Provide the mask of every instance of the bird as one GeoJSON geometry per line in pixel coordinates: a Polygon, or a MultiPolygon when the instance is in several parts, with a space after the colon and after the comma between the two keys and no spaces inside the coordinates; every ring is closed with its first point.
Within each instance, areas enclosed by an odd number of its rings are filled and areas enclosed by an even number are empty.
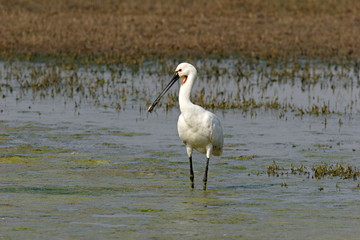
{"type": "Polygon", "coordinates": [[[179,136],[185,145],[187,154],[189,158],[190,168],[190,187],[194,190],[194,175],[192,157],[194,149],[201,153],[206,154],[205,169],[203,179],[203,190],[206,191],[207,185],[209,163],[211,155],[216,156],[221,156],[223,149],[223,130],[220,119],[216,115],[211,112],[206,110],[200,106],[193,104],[190,99],[191,91],[197,77],[197,71],[195,67],[188,63],[180,63],[176,68],[175,73],[170,81],[155,100],[148,108],[148,112],[151,113],[160,100],[171,87],[176,82],[180,79],[182,80],[179,92],[179,106],[181,114],[178,119],[177,126],[179,136]]]}

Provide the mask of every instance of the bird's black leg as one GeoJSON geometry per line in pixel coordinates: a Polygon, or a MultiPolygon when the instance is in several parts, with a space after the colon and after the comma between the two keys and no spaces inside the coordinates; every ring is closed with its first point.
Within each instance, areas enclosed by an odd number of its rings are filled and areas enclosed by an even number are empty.
{"type": "Polygon", "coordinates": [[[209,165],[209,160],[211,159],[207,158],[206,163],[205,171],[203,179],[203,190],[206,190],[207,182],[208,169],[209,165]]]}
{"type": "Polygon", "coordinates": [[[192,161],[192,156],[189,157],[190,169],[190,175],[191,187],[193,190],[194,186],[194,175],[192,161]]]}

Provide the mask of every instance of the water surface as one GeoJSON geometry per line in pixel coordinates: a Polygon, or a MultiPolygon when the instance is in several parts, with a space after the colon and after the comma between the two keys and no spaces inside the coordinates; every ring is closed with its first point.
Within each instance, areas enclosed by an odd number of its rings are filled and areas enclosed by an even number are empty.
{"type": "MultiPolygon", "coordinates": [[[[245,90],[242,95],[266,102],[267,96],[272,101],[276,93],[281,106],[289,105],[305,110],[303,115],[294,110],[256,108],[250,109],[213,110],[220,118],[224,126],[225,144],[223,157],[211,159],[207,192],[202,191],[201,181],[206,157],[198,153],[194,153],[195,189],[190,190],[188,162],[185,149],[177,135],[176,124],[179,112],[176,106],[167,110],[161,106],[154,114],[148,114],[144,111],[147,99],[153,99],[167,80],[168,73],[154,74],[146,67],[137,73],[113,71],[106,68],[102,72],[79,68],[76,72],[85,91],[68,90],[63,82],[73,70],[49,70],[49,66],[18,62],[16,66],[21,75],[18,80],[7,73],[14,70],[14,64],[9,67],[2,65],[2,92],[5,97],[1,99],[0,128],[0,239],[9,239],[210,239],[356,239],[360,231],[360,195],[359,180],[330,177],[315,179],[313,175],[291,174],[290,167],[303,165],[310,169],[319,164],[330,164],[341,163],[359,169],[360,122],[358,105],[359,91],[353,69],[348,73],[354,83],[353,87],[344,87],[340,82],[345,80],[339,78],[333,83],[342,86],[332,91],[331,84],[320,86],[322,81],[329,84],[324,78],[311,87],[301,89],[301,81],[271,81],[266,89],[262,84],[256,84],[255,71],[247,80],[242,75],[240,83],[248,89],[251,84],[253,91],[245,90]],[[41,68],[45,75],[58,71],[61,83],[39,89],[34,87],[21,87],[20,83],[27,78],[32,68],[41,68]],[[327,104],[333,113],[325,114],[310,114],[313,104],[321,106],[327,104]],[[267,168],[275,162],[285,170],[277,176],[267,175],[267,168]],[[91,93],[85,82],[91,85],[98,82],[91,93]],[[162,75],[160,83],[152,84],[162,75]],[[146,86],[144,92],[139,91],[141,86],[146,86]],[[117,108],[116,102],[121,104],[121,109],[117,108]]],[[[216,97],[219,89],[232,89],[237,80],[234,75],[223,72],[223,78],[208,78],[207,83],[222,81],[205,93],[216,97]]],[[[205,82],[199,82],[198,88],[205,86],[205,82]]],[[[219,62],[220,70],[226,66],[219,62]]]]}

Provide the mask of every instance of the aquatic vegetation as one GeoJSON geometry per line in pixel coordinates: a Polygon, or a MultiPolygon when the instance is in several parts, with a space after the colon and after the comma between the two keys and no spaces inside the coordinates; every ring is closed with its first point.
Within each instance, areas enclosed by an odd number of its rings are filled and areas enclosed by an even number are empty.
{"type": "Polygon", "coordinates": [[[163,209],[159,209],[145,208],[139,208],[141,209],[136,209],[135,211],[143,213],[149,213],[156,212],[160,212],[164,211],[163,209]]]}
{"type": "Polygon", "coordinates": [[[319,179],[330,176],[331,177],[339,177],[343,179],[352,179],[356,180],[360,175],[360,170],[358,170],[354,167],[349,165],[345,166],[344,165],[340,163],[336,163],[335,165],[321,164],[314,167],[312,169],[314,173],[315,178],[319,179]]]}
{"type": "Polygon", "coordinates": [[[150,135],[147,133],[131,132],[127,132],[115,131],[110,131],[109,133],[114,135],[125,136],[130,137],[135,136],[139,136],[150,135]]]}
{"type": "Polygon", "coordinates": [[[310,154],[305,154],[304,157],[314,158],[314,157],[318,158],[329,159],[346,159],[350,157],[348,156],[341,156],[331,155],[327,155],[315,153],[308,153],[310,154]]]}
{"type": "Polygon", "coordinates": [[[29,157],[22,156],[16,155],[12,155],[14,156],[0,157],[0,164],[9,164],[16,163],[14,164],[25,163],[29,163],[31,162],[31,158],[29,157]]]}
{"type": "Polygon", "coordinates": [[[0,140],[9,140],[12,138],[8,136],[10,135],[4,134],[0,134],[0,140]]]}
{"type": "Polygon", "coordinates": [[[311,174],[310,173],[304,165],[300,165],[300,167],[297,167],[293,165],[291,165],[291,169],[290,169],[292,174],[305,175],[311,174]]]}
{"type": "Polygon", "coordinates": [[[273,164],[269,165],[267,168],[267,172],[270,177],[270,175],[274,176],[275,175],[279,176],[279,171],[281,171],[285,169],[283,168],[278,165],[277,165],[275,161],[273,161],[273,164]]]}
{"type": "Polygon", "coordinates": [[[86,158],[74,158],[70,160],[75,161],[78,163],[82,165],[105,165],[109,164],[110,161],[106,159],[102,159],[86,158]]]}
{"type": "Polygon", "coordinates": [[[5,147],[1,147],[0,150],[0,154],[10,154],[14,155],[27,154],[41,154],[60,153],[65,153],[70,151],[70,150],[58,148],[54,148],[47,146],[34,146],[26,144],[19,144],[15,146],[5,147]]]}
{"type": "Polygon", "coordinates": [[[252,155],[248,156],[224,156],[223,158],[229,159],[240,160],[251,160],[251,159],[259,157],[260,156],[255,155],[252,155]]]}
{"type": "Polygon", "coordinates": [[[102,187],[80,186],[52,186],[48,185],[38,186],[27,186],[10,185],[6,186],[0,186],[0,193],[20,193],[53,195],[88,195],[95,196],[105,194],[110,194],[115,191],[122,192],[126,192],[130,190],[124,187],[102,187]]]}
{"type": "Polygon", "coordinates": [[[353,166],[344,164],[339,162],[335,164],[329,165],[325,163],[315,165],[314,167],[308,167],[304,165],[300,165],[298,168],[293,165],[292,164],[290,169],[280,167],[274,160],[273,164],[268,166],[267,171],[268,175],[280,177],[278,176],[283,175],[287,175],[294,174],[298,175],[307,176],[307,178],[313,178],[320,179],[328,177],[338,177],[342,179],[352,179],[356,180],[360,175],[360,170],[353,166]]]}
{"type": "Polygon", "coordinates": [[[34,230],[36,230],[28,227],[23,226],[25,227],[16,227],[11,230],[16,231],[23,231],[34,230]]]}
{"type": "Polygon", "coordinates": [[[101,144],[110,148],[118,148],[119,147],[116,143],[108,142],[104,142],[101,144]]]}
{"type": "Polygon", "coordinates": [[[248,169],[244,166],[240,165],[232,167],[235,169],[242,170],[248,169]]]}
{"type": "MultiPolygon", "coordinates": [[[[230,109],[239,110],[243,113],[255,117],[258,111],[277,112],[278,116],[285,119],[290,114],[301,117],[305,114],[317,116],[327,116],[331,114],[353,114],[360,110],[357,98],[360,90],[356,87],[360,80],[356,72],[356,62],[351,61],[337,62],[333,60],[316,61],[312,60],[293,60],[289,62],[284,62],[277,60],[229,59],[213,60],[194,62],[200,70],[198,83],[194,90],[192,101],[208,109],[214,109],[225,110],[230,109]]],[[[19,63],[4,62],[0,65],[1,79],[1,92],[4,98],[15,98],[17,102],[32,100],[43,100],[50,99],[63,102],[64,106],[73,107],[75,111],[79,112],[83,103],[90,103],[98,108],[106,110],[124,111],[137,107],[141,113],[146,109],[155,95],[167,84],[168,78],[173,70],[175,60],[170,59],[165,61],[157,60],[145,62],[135,70],[124,64],[84,65],[80,64],[66,65],[57,65],[53,63],[35,64],[27,62],[19,63]]],[[[178,89],[169,92],[158,105],[168,111],[177,105],[178,89]]],[[[28,112],[41,115],[41,111],[33,111],[30,104],[28,112]]],[[[339,120],[340,126],[343,120],[339,120]]]]}

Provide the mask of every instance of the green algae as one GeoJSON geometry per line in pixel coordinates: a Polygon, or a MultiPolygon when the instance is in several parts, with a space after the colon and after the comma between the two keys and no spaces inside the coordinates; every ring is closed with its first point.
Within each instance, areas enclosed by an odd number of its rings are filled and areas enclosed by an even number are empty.
{"type": "Polygon", "coordinates": [[[305,154],[304,157],[312,158],[316,158],[331,159],[347,159],[351,157],[349,156],[343,156],[327,155],[315,153],[308,153],[310,154],[305,154]]]}
{"type": "Polygon", "coordinates": [[[0,125],[0,130],[5,131],[10,133],[14,133],[24,131],[41,132],[41,131],[52,130],[50,129],[52,128],[43,126],[32,124],[27,123],[27,124],[21,126],[11,127],[1,124],[0,125]]]}
{"type": "Polygon", "coordinates": [[[69,134],[65,134],[47,135],[46,137],[52,140],[58,140],[62,139],[66,141],[69,141],[69,139],[84,139],[88,138],[92,136],[96,136],[100,135],[100,133],[86,132],[81,132],[83,133],[69,134]]]}
{"type": "Polygon", "coordinates": [[[22,227],[18,227],[12,228],[12,231],[24,231],[33,230],[35,229],[28,227],[24,226],[22,227]]]}
{"type": "Polygon", "coordinates": [[[244,170],[248,168],[246,166],[238,165],[240,166],[236,166],[232,167],[235,169],[242,170],[244,170]]]}
{"type": "Polygon", "coordinates": [[[133,158],[135,161],[146,162],[157,163],[161,163],[165,161],[162,160],[157,158],[147,157],[137,157],[133,158]]]}
{"type": "Polygon", "coordinates": [[[152,157],[159,157],[170,158],[182,156],[183,155],[181,155],[177,153],[175,153],[171,151],[163,151],[151,150],[147,150],[143,152],[146,154],[148,154],[152,157]]]}
{"type": "Polygon", "coordinates": [[[106,165],[110,163],[110,160],[102,159],[85,158],[77,158],[75,159],[70,159],[77,162],[80,164],[89,165],[106,165]]]}
{"type": "Polygon", "coordinates": [[[136,212],[147,213],[159,212],[163,212],[164,211],[163,209],[159,209],[145,208],[141,208],[139,209],[135,209],[136,212]]]}
{"type": "Polygon", "coordinates": [[[224,134],[224,138],[232,138],[233,136],[234,135],[228,134],[224,134]]]}
{"type": "Polygon", "coordinates": [[[91,166],[91,165],[95,166],[108,165],[112,164],[110,159],[105,159],[89,153],[70,152],[66,152],[66,154],[59,156],[56,157],[56,158],[65,162],[71,163],[75,163],[79,165],[87,166],[91,166]]]}
{"type": "Polygon", "coordinates": [[[5,134],[0,134],[0,140],[10,140],[13,138],[9,137],[9,135],[5,134]]]}
{"type": "Polygon", "coordinates": [[[35,146],[27,144],[20,144],[16,146],[6,147],[1,147],[0,149],[0,153],[5,154],[41,154],[60,153],[66,153],[70,151],[67,149],[55,148],[47,146],[35,146]]]}
{"type": "Polygon", "coordinates": [[[118,144],[110,142],[103,142],[102,145],[110,148],[119,148],[120,146],[118,144]]]}
{"type": "Polygon", "coordinates": [[[226,156],[222,158],[237,160],[242,160],[240,161],[245,160],[251,160],[255,158],[256,158],[260,157],[256,155],[252,155],[248,156],[226,156]]]}
{"type": "Polygon", "coordinates": [[[14,164],[29,163],[33,163],[35,159],[38,160],[37,158],[24,156],[16,155],[13,156],[1,157],[0,158],[0,164],[14,164]]]}
{"type": "Polygon", "coordinates": [[[29,186],[13,185],[8,186],[0,186],[0,192],[5,193],[21,193],[34,194],[57,195],[85,195],[96,196],[104,194],[112,194],[113,192],[117,192],[121,193],[130,191],[132,190],[124,187],[100,187],[78,186],[51,186],[47,185],[41,186],[29,186]]]}
{"type": "Polygon", "coordinates": [[[128,136],[126,137],[140,136],[151,135],[148,133],[133,132],[129,132],[115,131],[109,131],[110,134],[120,136],[128,136]]]}

